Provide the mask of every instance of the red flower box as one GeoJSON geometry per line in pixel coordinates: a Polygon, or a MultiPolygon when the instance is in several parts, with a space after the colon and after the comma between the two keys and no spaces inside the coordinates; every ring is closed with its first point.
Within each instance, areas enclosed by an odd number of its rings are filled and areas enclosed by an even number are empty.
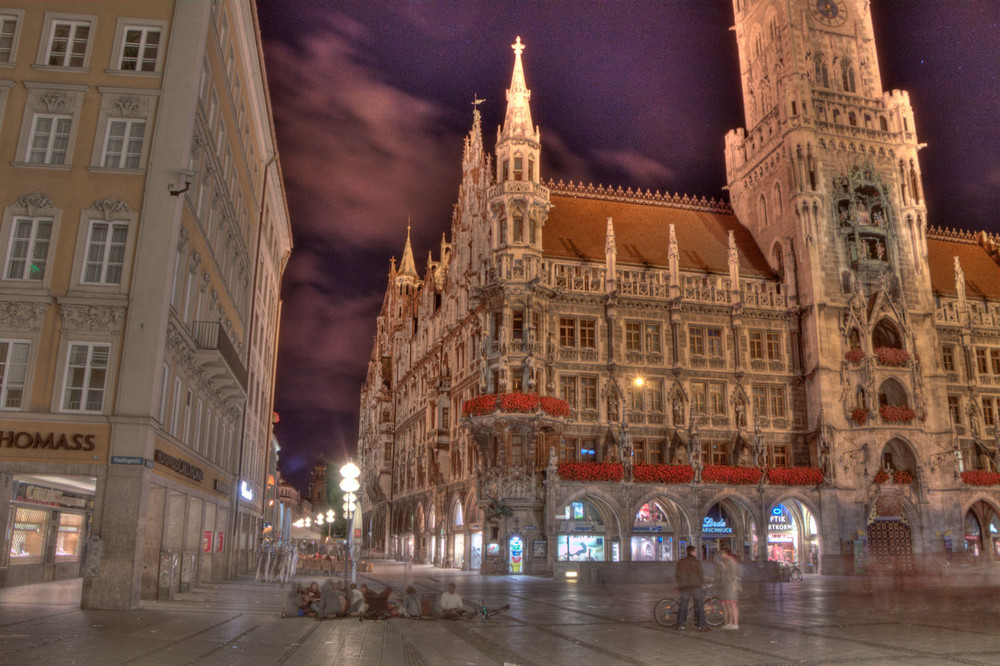
{"type": "Polygon", "coordinates": [[[891,423],[907,423],[913,420],[916,416],[915,410],[904,406],[884,405],[880,407],[880,415],[884,421],[891,423]]]}
{"type": "Polygon", "coordinates": [[[561,479],[571,481],[593,481],[614,482],[621,481],[624,475],[624,470],[621,464],[617,463],[575,462],[561,462],[556,469],[561,479]]]}
{"type": "Polygon", "coordinates": [[[860,362],[864,357],[864,352],[860,349],[852,349],[845,354],[845,360],[855,364],[860,362]]]}
{"type": "Polygon", "coordinates": [[[822,469],[813,467],[800,467],[782,468],[769,468],[767,471],[768,482],[774,485],[820,485],[824,479],[824,473],[822,469]]]}
{"type": "Polygon", "coordinates": [[[715,483],[737,485],[749,485],[759,483],[761,476],[761,469],[758,467],[735,467],[723,465],[706,465],[702,472],[702,481],[708,483],[715,483]]]}
{"type": "Polygon", "coordinates": [[[692,465],[642,464],[637,464],[633,470],[633,479],[637,482],[664,483],[689,483],[694,477],[694,471],[692,465]]]}
{"type": "Polygon", "coordinates": [[[856,423],[860,425],[865,424],[868,418],[869,410],[866,408],[855,408],[851,414],[851,419],[856,423]]]}
{"type": "Polygon", "coordinates": [[[530,413],[540,409],[551,416],[564,418],[570,416],[570,407],[567,401],[552,397],[533,394],[515,393],[499,394],[487,394],[475,397],[463,403],[463,416],[481,416],[491,414],[498,411],[508,413],[530,413]]]}
{"type": "Polygon", "coordinates": [[[893,474],[893,483],[898,484],[911,484],[916,480],[913,474],[904,470],[896,470],[893,474]]]}
{"type": "Polygon", "coordinates": [[[877,347],[874,351],[881,365],[894,366],[903,366],[910,360],[910,354],[907,350],[903,349],[887,347],[877,347]]]}
{"type": "Polygon", "coordinates": [[[874,482],[879,484],[887,482],[889,478],[888,474],[883,470],[880,470],[875,476],[873,480],[874,482]]]}
{"type": "Polygon", "coordinates": [[[980,470],[974,470],[970,471],[965,471],[961,473],[961,478],[964,483],[970,485],[989,486],[1000,485],[1000,473],[980,470]]]}

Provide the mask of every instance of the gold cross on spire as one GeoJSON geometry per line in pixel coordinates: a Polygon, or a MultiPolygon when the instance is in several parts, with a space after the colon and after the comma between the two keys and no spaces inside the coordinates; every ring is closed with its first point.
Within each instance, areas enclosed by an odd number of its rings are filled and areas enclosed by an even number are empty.
{"type": "Polygon", "coordinates": [[[511,46],[515,53],[515,55],[519,57],[525,48],[525,44],[522,44],[520,36],[517,36],[515,44],[511,45],[511,46]]]}

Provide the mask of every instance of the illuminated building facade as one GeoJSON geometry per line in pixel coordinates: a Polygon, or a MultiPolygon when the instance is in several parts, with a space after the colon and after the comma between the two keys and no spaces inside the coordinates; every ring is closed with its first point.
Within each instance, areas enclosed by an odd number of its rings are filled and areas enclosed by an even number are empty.
{"type": "Polygon", "coordinates": [[[797,562],[806,572],[851,573],[866,568],[922,570],[959,551],[1000,560],[997,483],[1000,393],[1000,246],[993,236],[929,228],[918,160],[919,145],[907,92],[883,91],[867,1],[781,2],[735,0],[734,7],[747,127],[726,135],[727,184],[732,204],[644,192],[543,181],[539,167],[542,142],[531,116],[519,38],[494,159],[484,149],[478,109],[464,147],[459,197],[438,257],[418,274],[408,237],[398,268],[393,261],[361,403],[361,441],[366,545],[402,557],[488,572],[561,574],[599,568],[601,580],[643,576],[641,561],[673,561],[693,543],[709,558],[723,539],[747,559],[797,562]]]}
{"type": "Polygon", "coordinates": [[[186,3],[4,2],[0,7],[0,437],[0,527],[5,530],[0,575],[4,586],[83,576],[83,608],[135,609],[141,598],[161,598],[250,569],[260,529],[271,424],[278,315],[278,285],[292,244],[253,2],[186,3]]]}

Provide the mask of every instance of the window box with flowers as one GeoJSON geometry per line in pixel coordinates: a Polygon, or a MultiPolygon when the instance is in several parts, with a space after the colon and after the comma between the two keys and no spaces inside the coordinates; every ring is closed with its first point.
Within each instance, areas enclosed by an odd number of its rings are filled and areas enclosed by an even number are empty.
{"type": "Polygon", "coordinates": [[[561,479],[569,481],[582,481],[613,482],[622,481],[625,471],[620,463],[581,462],[567,461],[558,464],[557,471],[561,479]]]}
{"type": "Polygon", "coordinates": [[[864,356],[864,352],[860,349],[852,349],[845,354],[845,360],[853,364],[858,364],[863,360],[864,356]]]}
{"type": "Polygon", "coordinates": [[[917,415],[915,410],[905,406],[889,405],[881,405],[879,412],[882,420],[888,423],[908,423],[914,419],[917,415]]]}
{"type": "Polygon", "coordinates": [[[877,347],[874,351],[877,358],[880,364],[886,366],[904,366],[910,359],[910,353],[905,349],[886,347],[877,347]]]}
{"type": "Polygon", "coordinates": [[[969,471],[965,471],[961,473],[962,482],[968,485],[987,486],[991,486],[1000,485],[1000,473],[981,470],[973,470],[969,471]]]}
{"type": "Polygon", "coordinates": [[[529,414],[540,410],[551,417],[564,418],[570,416],[570,408],[567,401],[547,396],[539,396],[535,394],[512,393],[507,394],[487,394],[478,396],[463,403],[463,414],[468,417],[483,416],[498,412],[502,413],[529,414]]]}
{"type": "Polygon", "coordinates": [[[735,467],[724,465],[707,465],[703,468],[702,475],[702,481],[706,483],[714,483],[736,485],[748,485],[757,484],[760,480],[762,472],[759,467],[735,467]]]}
{"type": "Polygon", "coordinates": [[[886,483],[890,481],[895,484],[900,485],[907,485],[912,484],[915,480],[913,473],[903,470],[895,470],[890,473],[885,470],[880,470],[873,479],[875,483],[882,484],[886,483]]]}
{"type": "Polygon", "coordinates": [[[869,413],[869,409],[861,407],[853,409],[851,415],[851,420],[855,422],[856,424],[861,425],[865,424],[867,421],[869,413]]]}
{"type": "Polygon", "coordinates": [[[773,485],[784,485],[788,486],[797,485],[819,485],[823,483],[824,477],[824,473],[822,469],[813,467],[795,467],[785,468],[777,467],[767,469],[767,478],[769,483],[773,485]]]}
{"type": "Polygon", "coordinates": [[[694,477],[694,471],[691,465],[644,464],[643,464],[637,464],[633,470],[633,480],[637,482],[674,484],[679,483],[689,483],[694,477]]]}

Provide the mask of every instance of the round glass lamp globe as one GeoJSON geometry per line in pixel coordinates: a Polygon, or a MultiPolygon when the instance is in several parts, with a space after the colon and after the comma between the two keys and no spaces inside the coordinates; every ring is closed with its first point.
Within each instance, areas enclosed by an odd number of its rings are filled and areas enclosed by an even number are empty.
{"type": "Polygon", "coordinates": [[[343,466],[340,470],[340,475],[345,478],[355,479],[360,476],[360,470],[358,466],[353,462],[349,462],[343,466]]]}
{"type": "Polygon", "coordinates": [[[339,485],[340,489],[345,492],[352,492],[356,491],[360,488],[360,484],[357,478],[346,478],[342,479],[339,485]]]}

